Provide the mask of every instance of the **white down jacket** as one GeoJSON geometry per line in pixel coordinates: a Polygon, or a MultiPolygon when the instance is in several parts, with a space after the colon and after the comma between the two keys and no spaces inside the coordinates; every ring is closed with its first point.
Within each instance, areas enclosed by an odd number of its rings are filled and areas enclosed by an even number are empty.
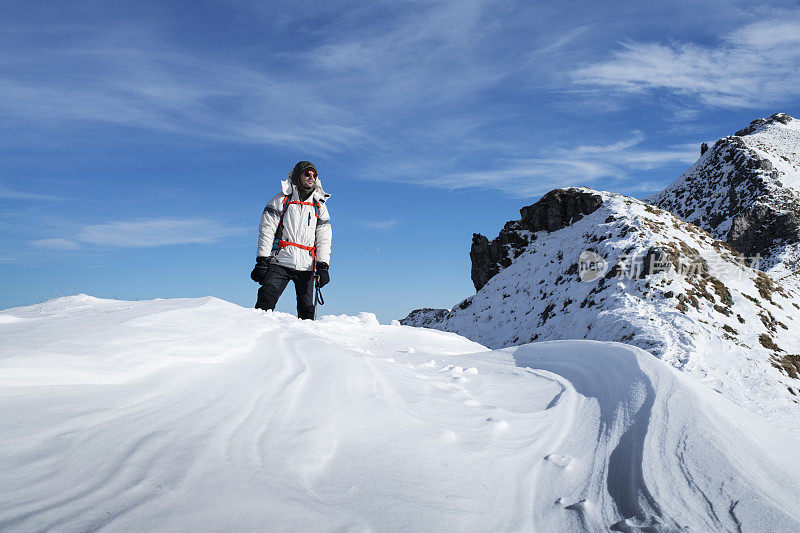
{"type": "MultiPolygon", "coordinates": [[[[312,194],[303,202],[319,204],[319,218],[314,205],[287,204],[283,222],[283,230],[281,240],[309,247],[316,246],[316,260],[330,264],[332,231],[329,213],[325,203],[330,195],[324,192],[319,179],[317,179],[312,194]]],[[[301,271],[309,271],[313,269],[314,259],[310,251],[294,246],[288,246],[281,248],[273,255],[273,244],[283,210],[285,197],[290,195],[290,201],[301,202],[296,188],[292,186],[290,179],[282,181],[282,192],[271,199],[263,211],[259,227],[259,235],[257,257],[274,256],[272,261],[282,266],[301,271]]]]}

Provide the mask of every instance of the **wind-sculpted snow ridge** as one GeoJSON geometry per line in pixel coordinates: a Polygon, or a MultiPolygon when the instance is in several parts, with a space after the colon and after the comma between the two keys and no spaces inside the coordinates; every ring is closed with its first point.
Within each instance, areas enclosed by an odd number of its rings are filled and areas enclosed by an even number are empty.
{"type": "Polygon", "coordinates": [[[0,457],[0,530],[132,531],[262,530],[565,531],[670,531],[683,528],[698,531],[798,531],[800,518],[795,499],[800,487],[799,442],[635,347],[606,342],[568,341],[541,343],[491,351],[454,334],[395,325],[380,325],[373,315],[326,317],[317,322],[300,321],[286,314],[245,309],[214,298],[136,302],[108,301],[81,296],[1,312],[0,421],[4,449],[0,457]]]}
{"type": "Polygon", "coordinates": [[[753,121],[750,126],[719,140],[690,168],[663,191],[647,199],[647,201],[709,231],[716,238],[726,241],[743,254],[762,254],[762,268],[774,277],[796,287],[800,287],[800,168],[800,121],[784,113],[753,121]]]}
{"type": "Polygon", "coordinates": [[[703,230],[651,205],[618,194],[576,188],[549,192],[540,202],[547,203],[554,194],[573,197],[583,195],[601,200],[599,206],[559,229],[521,235],[528,243],[523,247],[509,248],[507,266],[493,275],[477,293],[448,310],[420,310],[411,313],[402,323],[457,333],[494,349],[542,340],[588,339],[625,342],[643,348],[673,366],[692,375],[740,405],[769,418],[799,436],[800,360],[800,300],[797,293],[748,265],[750,260],[703,230]],[[597,270],[584,270],[587,265],[597,270]]]}

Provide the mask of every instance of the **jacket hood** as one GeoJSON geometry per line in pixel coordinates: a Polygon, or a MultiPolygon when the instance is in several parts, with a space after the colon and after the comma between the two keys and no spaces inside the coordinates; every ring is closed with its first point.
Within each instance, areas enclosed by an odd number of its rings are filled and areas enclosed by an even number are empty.
{"type": "MultiPolygon", "coordinates": [[[[324,203],[331,195],[323,190],[320,177],[317,177],[311,197],[319,203],[324,203]]],[[[291,180],[291,175],[281,182],[282,184],[282,192],[286,195],[291,195],[293,191],[293,186],[291,180]]]]}

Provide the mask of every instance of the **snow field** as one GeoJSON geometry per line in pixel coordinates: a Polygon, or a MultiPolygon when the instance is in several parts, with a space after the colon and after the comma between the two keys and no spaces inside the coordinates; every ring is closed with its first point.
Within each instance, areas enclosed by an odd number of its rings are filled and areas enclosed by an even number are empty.
{"type": "Polygon", "coordinates": [[[547,531],[689,527],[698,530],[798,530],[800,520],[794,498],[800,488],[800,442],[635,347],[610,342],[556,341],[490,351],[455,334],[396,325],[379,325],[373,315],[324,317],[318,322],[300,321],[289,315],[245,309],[214,298],[121,302],[78,296],[0,312],[0,430],[3,452],[0,456],[0,529],[16,530],[379,530],[442,531],[530,530],[547,531]]]}

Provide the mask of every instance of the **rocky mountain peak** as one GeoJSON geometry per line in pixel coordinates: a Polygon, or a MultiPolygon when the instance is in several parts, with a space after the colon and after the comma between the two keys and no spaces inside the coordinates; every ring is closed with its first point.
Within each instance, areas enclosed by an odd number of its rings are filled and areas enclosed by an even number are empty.
{"type": "MultiPolygon", "coordinates": [[[[650,197],[647,201],[709,231],[715,237],[725,241],[741,253],[761,256],[763,269],[774,276],[782,279],[798,269],[800,258],[800,121],[784,113],[776,113],[770,117],[757,119],[734,135],[720,139],[698,159],[696,163],[663,191],[650,197]]],[[[800,288],[800,282],[793,278],[789,280],[800,288]]]]}
{"type": "Polygon", "coordinates": [[[472,262],[471,277],[476,290],[480,290],[494,275],[511,264],[511,260],[519,255],[535,238],[535,233],[541,231],[551,232],[564,228],[598,209],[602,204],[602,197],[595,192],[584,188],[553,189],[532,205],[522,207],[520,211],[521,219],[516,221],[509,221],[500,232],[497,238],[490,242],[487,237],[477,233],[473,235],[470,257],[472,262]]]}
{"type": "Polygon", "coordinates": [[[791,122],[797,120],[785,113],[776,113],[767,118],[760,118],[753,121],[747,127],[737,131],[734,136],[743,136],[755,133],[763,129],[762,127],[777,123],[785,125],[789,125],[791,122]]]}

